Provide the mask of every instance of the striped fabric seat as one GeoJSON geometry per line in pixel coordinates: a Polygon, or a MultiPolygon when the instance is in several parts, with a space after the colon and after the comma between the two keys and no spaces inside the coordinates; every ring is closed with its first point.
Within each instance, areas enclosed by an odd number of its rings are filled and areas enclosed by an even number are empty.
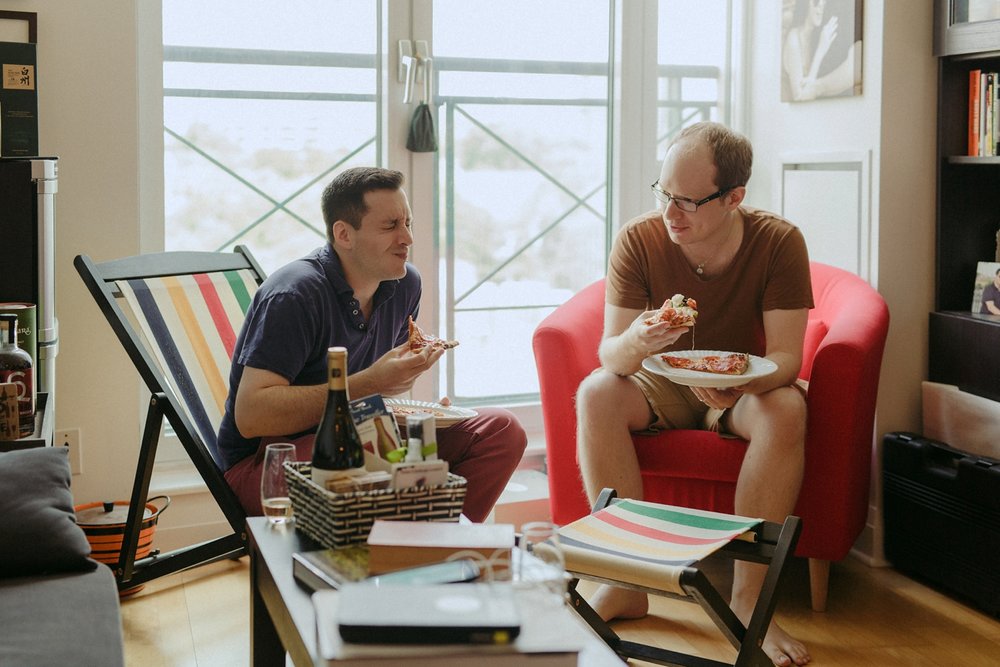
{"type": "Polygon", "coordinates": [[[225,410],[231,361],[236,340],[258,283],[249,269],[151,278],[121,280],[116,282],[134,322],[143,336],[146,347],[151,351],[205,445],[218,463],[217,432],[225,410]]]}
{"type": "Polygon", "coordinates": [[[752,529],[763,520],[633,500],[624,500],[597,511],[561,528],[559,534],[568,571],[684,595],[679,579],[683,570],[738,538],[753,539],[752,529]]]}

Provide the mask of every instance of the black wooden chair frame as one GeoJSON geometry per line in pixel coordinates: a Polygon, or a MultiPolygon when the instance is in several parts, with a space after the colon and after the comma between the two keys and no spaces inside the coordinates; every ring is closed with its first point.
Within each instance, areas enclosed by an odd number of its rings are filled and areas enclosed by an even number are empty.
{"type": "Polygon", "coordinates": [[[96,263],[85,255],[76,256],[74,265],[151,393],[142,436],[119,560],[113,569],[119,590],[127,590],[162,576],[225,559],[237,558],[247,553],[246,515],[237,497],[224,478],[221,469],[188,417],[160,367],[118,303],[117,281],[227,271],[250,270],[259,286],[266,275],[245,246],[237,246],[232,253],[198,252],[169,252],[149,254],[96,263]],[[135,560],[162,425],[164,418],[170,423],[180,442],[230,525],[232,532],[205,542],[165,552],[153,551],[149,556],[135,560]]]}
{"type": "MultiPolygon", "coordinates": [[[[769,565],[757,602],[748,625],[744,626],[703,572],[694,567],[683,568],[679,582],[686,595],[679,594],[592,575],[570,571],[570,603],[577,612],[623,660],[634,658],[662,665],[686,667],[773,667],[773,663],[760,647],[772,619],[786,563],[793,553],[801,530],[801,518],[789,515],[783,524],[766,521],[755,527],[756,541],[733,540],[713,554],[712,558],[749,561],[769,565]],[[622,639],[597,613],[576,589],[581,578],[652,594],[698,603],[738,652],[734,663],[727,663],[622,639]]],[[[613,489],[604,489],[593,506],[595,512],[619,501],[613,489]]]]}

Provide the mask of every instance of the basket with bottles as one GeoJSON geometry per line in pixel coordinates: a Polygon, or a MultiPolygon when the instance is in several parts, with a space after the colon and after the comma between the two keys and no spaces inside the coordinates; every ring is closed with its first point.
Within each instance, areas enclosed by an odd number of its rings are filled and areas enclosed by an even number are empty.
{"type": "MultiPolygon", "coordinates": [[[[405,449],[400,448],[399,439],[384,444],[376,441],[366,450],[356,424],[358,412],[348,399],[346,349],[335,347],[328,350],[328,391],[327,404],[316,435],[311,462],[284,462],[284,472],[293,512],[298,528],[325,547],[335,548],[365,541],[375,520],[457,521],[462,511],[466,490],[466,480],[447,471],[447,462],[437,461],[433,419],[420,421],[422,427],[409,438],[405,449]],[[387,455],[406,451],[405,462],[387,455]]],[[[374,396],[359,400],[377,404],[385,411],[381,397],[374,396]]],[[[396,424],[387,416],[393,432],[396,424]]],[[[383,436],[386,430],[377,429],[383,436]]]]}
{"type": "Polygon", "coordinates": [[[317,542],[328,548],[336,548],[364,542],[375,519],[425,521],[457,521],[462,511],[466,489],[466,478],[449,473],[446,484],[395,489],[386,488],[338,493],[322,488],[310,479],[311,464],[307,462],[285,463],[285,472],[297,527],[317,542]]]}

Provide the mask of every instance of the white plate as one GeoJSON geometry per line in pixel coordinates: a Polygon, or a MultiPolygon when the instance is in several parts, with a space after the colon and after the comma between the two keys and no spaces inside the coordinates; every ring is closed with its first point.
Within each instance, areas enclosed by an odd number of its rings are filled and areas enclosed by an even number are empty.
{"type": "Polygon", "coordinates": [[[419,410],[433,410],[437,427],[447,427],[469,418],[477,416],[477,412],[471,409],[453,406],[444,406],[439,403],[410,400],[406,399],[387,398],[383,401],[389,409],[394,411],[397,423],[405,426],[407,414],[393,410],[397,407],[419,410]]]}
{"type": "MultiPolygon", "coordinates": [[[[708,388],[726,388],[740,386],[752,380],[766,376],[776,371],[778,367],[772,360],[750,355],[750,364],[746,373],[739,375],[731,375],[712,373],[675,368],[663,361],[658,353],[643,360],[643,366],[646,370],[666,377],[674,383],[688,386],[708,388]]],[[[691,350],[687,351],[673,351],[666,353],[672,356],[689,357],[732,354],[730,352],[711,350],[691,350]]]]}

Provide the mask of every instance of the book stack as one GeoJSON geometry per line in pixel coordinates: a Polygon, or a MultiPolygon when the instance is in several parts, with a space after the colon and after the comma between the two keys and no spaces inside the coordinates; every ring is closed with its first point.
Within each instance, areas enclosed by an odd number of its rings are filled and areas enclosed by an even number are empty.
{"type": "Polygon", "coordinates": [[[458,552],[469,551],[480,555],[490,563],[509,564],[515,542],[513,525],[504,524],[457,523],[375,520],[367,541],[369,552],[369,572],[373,575],[416,566],[443,561],[458,552]]]}
{"type": "Polygon", "coordinates": [[[997,144],[1000,140],[1000,106],[997,99],[1000,94],[1000,72],[985,72],[980,69],[972,69],[969,73],[968,122],[968,156],[989,157],[999,155],[997,144]]]}
{"type": "MultiPolygon", "coordinates": [[[[333,666],[343,664],[362,667],[434,667],[475,665],[479,667],[575,667],[588,642],[588,630],[568,606],[549,607],[537,604],[528,591],[514,591],[514,600],[520,620],[520,629],[515,639],[509,643],[489,644],[462,642],[408,644],[389,641],[378,643],[380,636],[388,640],[387,634],[399,623],[410,622],[415,618],[431,625],[436,614],[429,614],[420,608],[427,605],[427,600],[440,599],[441,591],[459,591],[453,588],[410,586],[406,601],[398,590],[389,591],[387,604],[381,607],[380,619],[385,622],[385,630],[374,633],[370,640],[363,643],[346,642],[342,637],[340,624],[343,616],[338,608],[342,593],[337,591],[321,591],[312,596],[317,621],[317,642],[322,664],[333,666]]],[[[374,587],[365,599],[366,605],[378,606],[375,598],[381,591],[374,587]]],[[[496,584],[496,593],[501,593],[503,584],[496,584]]],[[[480,614],[491,611],[487,607],[478,610],[480,614]]],[[[460,587],[464,584],[448,584],[460,587]]]]}

